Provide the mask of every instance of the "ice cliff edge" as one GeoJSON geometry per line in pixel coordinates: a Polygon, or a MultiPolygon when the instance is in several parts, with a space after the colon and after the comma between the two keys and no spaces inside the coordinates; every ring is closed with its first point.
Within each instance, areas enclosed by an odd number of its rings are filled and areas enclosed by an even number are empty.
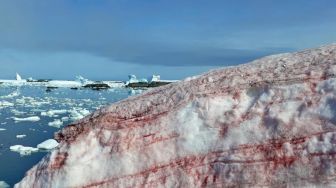
{"type": "Polygon", "coordinates": [[[327,186],[336,186],[336,44],[294,53],[269,56],[243,65],[214,70],[200,76],[157,88],[106,107],[72,125],[68,126],[54,136],[60,143],[58,148],[33,167],[15,187],[218,187],[239,186],[244,187],[267,186],[308,186],[312,185],[327,186]]]}

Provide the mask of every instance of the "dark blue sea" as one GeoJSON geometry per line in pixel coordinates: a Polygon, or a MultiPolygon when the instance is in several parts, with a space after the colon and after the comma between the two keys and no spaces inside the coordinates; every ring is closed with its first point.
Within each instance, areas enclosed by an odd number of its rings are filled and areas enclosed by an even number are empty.
{"type": "Polygon", "coordinates": [[[31,168],[46,155],[46,152],[33,152],[30,154],[22,154],[9,150],[10,146],[17,145],[36,147],[36,145],[48,139],[53,138],[54,133],[63,127],[72,122],[103,106],[126,98],[132,94],[130,90],[125,88],[117,88],[97,91],[88,89],[81,89],[75,90],[68,88],[62,88],[46,90],[46,87],[34,86],[0,86],[0,187],[2,180],[11,186],[18,182],[24,177],[25,172],[31,168]],[[35,117],[35,121],[29,121],[29,117],[35,117]],[[36,121],[36,116],[41,120],[36,121]],[[21,119],[28,118],[28,120],[21,119]]]}

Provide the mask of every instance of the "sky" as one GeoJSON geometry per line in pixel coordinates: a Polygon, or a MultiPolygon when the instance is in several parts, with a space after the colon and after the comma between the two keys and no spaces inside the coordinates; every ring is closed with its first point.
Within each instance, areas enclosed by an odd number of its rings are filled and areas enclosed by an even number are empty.
{"type": "Polygon", "coordinates": [[[7,79],[14,78],[17,71],[23,77],[62,79],[74,79],[77,74],[93,80],[126,80],[128,74],[135,74],[139,77],[147,77],[153,74],[160,74],[163,79],[180,79],[207,71],[211,69],[245,63],[260,57],[272,54],[295,51],[319,46],[336,42],[336,0],[200,0],[0,0],[0,79],[7,79]]]}

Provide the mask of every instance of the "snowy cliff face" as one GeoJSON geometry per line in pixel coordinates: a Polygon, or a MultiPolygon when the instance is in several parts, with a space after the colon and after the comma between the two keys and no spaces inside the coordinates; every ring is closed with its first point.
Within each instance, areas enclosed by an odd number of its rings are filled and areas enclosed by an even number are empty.
{"type": "Polygon", "coordinates": [[[29,171],[26,176],[16,187],[216,187],[239,186],[245,187],[262,186],[307,186],[311,185],[326,186],[336,186],[336,48],[336,44],[296,53],[271,56],[244,65],[215,70],[200,76],[151,90],[145,93],[111,105],[72,125],[65,128],[55,136],[60,143],[59,147],[29,171]]]}

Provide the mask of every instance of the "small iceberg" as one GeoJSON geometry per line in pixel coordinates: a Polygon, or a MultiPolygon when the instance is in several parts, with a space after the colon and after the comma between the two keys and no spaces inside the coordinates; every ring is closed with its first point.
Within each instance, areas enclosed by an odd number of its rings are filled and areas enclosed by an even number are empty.
{"type": "Polygon", "coordinates": [[[60,128],[63,124],[63,122],[61,120],[57,119],[56,119],[53,121],[48,123],[48,126],[57,127],[55,128],[60,128]]]}
{"type": "Polygon", "coordinates": [[[41,116],[56,117],[61,114],[64,114],[68,112],[67,110],[63,109],[59,110],[50,110],[46,112],[41,112],[41,116]]]}
{"type": "Polygon", "coordinates": [[[70,116],[70,120],[75,121],[81,119],[90,114],[90,113],[91,112],[86,109],[82,109],[74,108],[71,110],[69,110],[70,116]]]}
{"type": "Polygon", "coordinates": [[[149,82],[159,82],[160,80],[160,75],[152,75],[151,81],[149,82]]]}
{"type": "Polygon", "coordinates": [[[20,145],[12,145],[14,146],[10,146],[10,150],[16,152],[17,152],[21,155],[23,156],[25,155],[29,155],[34,152],[37,152],[38,150],[38,148],[29,147],[20,145]]]}
{"type": "Polygon", "coordinates": [[[16,135],[16,138],[23,138],[27,136],[24,134],[20,135],[16,135]]]}
{"type": "Polygon", "coordinates": [[[6,131],[6,129],[4,128],[0,128],[0,131],[6,131]]]}
{"type": "Polygon", "coordinates": [[[32,117],[21,118],[13,117],[13,119],[15,122],[19,122],[28,121],[33,122],[40,121],[40,117],[36,116],[30,116],[32,117]]]}
{"type": "Polygon", "coordinates": [[[47,150],[51,150],[57,147],[59,144],[56,140],[52,139],[49,139],[37,145],[37,148],[40,149],[47,150]]]}

